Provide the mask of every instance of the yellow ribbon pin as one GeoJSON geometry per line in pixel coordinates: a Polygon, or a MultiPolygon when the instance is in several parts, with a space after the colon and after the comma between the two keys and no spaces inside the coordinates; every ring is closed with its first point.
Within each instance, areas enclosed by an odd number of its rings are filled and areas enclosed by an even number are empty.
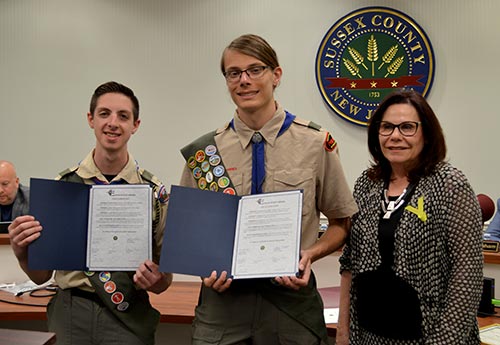
{"type": "Polygon", "coordinates": [[[404,208],[418,216],[418,218],[424,222],[426,222],[427,218],[427,215],[424,210],[424,196],[422,196],[418,198],[418,208],[416,208],[412,206],[409,205],[404,208]]]}

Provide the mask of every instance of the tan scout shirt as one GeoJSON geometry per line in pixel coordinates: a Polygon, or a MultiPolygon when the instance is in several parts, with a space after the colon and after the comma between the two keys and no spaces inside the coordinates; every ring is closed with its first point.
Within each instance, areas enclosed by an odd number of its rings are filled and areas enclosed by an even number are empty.
{"type": "MultiPolygon", "coordinates": [[[[303,205],[301,246],[305,249],[314,244],[318,235],[320,211],[329,218],[340,218],[349,217],[357,211],[357,207],[347,183],[340,162],[337,147],[332,152],[328,152],[323,146],[328,132],[321,130],[317,130],[307,127],[309,122],[296,118],[288,130],[278,137],[278,133],[285,119],[285,112],[280,105],[271,120],[259,131],[265,140],[265,166],[266,174],[263,186],[263,192],[303,189],[303,205]]],[[[251,139],[254,131],[245,125],[235,113],[234,120],[234,130],[228,125],[217,130],[215,141],[225,167],[238,195],[247,195],[251,193],[252,173],[252,146],[251,139]]],[[[181,179],[181,185],[196,188],[197,184],[190,169],[186,164],[181,179]]]]}
{"type": "MultiPolygon", "coordinates": [[[[55,276],[56,282],[62,289],[78,287],[86,291],[95,291],[90,282],[83,272],[79,271],[56,271],[55,276]]],[[[91,185],[95,184],[93,179],[96,178],[104,183],[108,183],[106,179],[96,165],[93,159],[93,150],[80,162],[75,172],[83,179],[85,183],[91,185]]],[[[149,183],[141,177],[141,170],[130,153],[128,162],[123,169],[112,181],[124,180],[128,184],[138,184],[149,183]]],[[[156,229],[153,229],[155,236],[153,240],[153,260],[158,264],[163,238],[163,233],[166,217],[167,204],[161,204],[160,215],[160,219],[156,229]]],[[[155,177],[153,177],[154,183],[159,185],[162,183],[155,177]]]]}

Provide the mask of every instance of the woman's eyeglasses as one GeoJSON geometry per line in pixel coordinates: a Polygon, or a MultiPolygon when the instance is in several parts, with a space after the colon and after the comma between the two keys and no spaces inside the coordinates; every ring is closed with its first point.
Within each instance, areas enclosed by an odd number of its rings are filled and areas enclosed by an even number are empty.
{"type": "Polygon", "coordinates": [[[410,121],[406,121],[396,125],[390,122],[384,121],[380,121],[379,126],[378,133],[383,136],[390,136],[394,131],[396,127],[403,136],[410,137],[415,135],[418,129],[418,127],[421,122],[410,121]]]}

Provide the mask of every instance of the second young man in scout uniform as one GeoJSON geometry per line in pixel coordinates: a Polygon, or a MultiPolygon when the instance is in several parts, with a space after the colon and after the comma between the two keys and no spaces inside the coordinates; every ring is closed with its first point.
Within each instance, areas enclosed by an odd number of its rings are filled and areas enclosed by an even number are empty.
{"type": "MultiPolygon", "coordinates": [[[[140,124],[138,100],[130,88],[115,82],[109,82],[99,86],[93,94],[87,119],[96,137],[96,146],[75,168],[66,170],[59,175],[58,179],[74,182],[89,184],[151,184],[155,196],[153,202],[153,261],[147,260],[140,265],[135,272],[101,272],[55,271],[55,280],[60,289],[48,306],[48,329],[56,333],[58,344],[154,344],[155,331],[159,320],[159,313],[151,306],[147,292],[160,293],[166,290],[171,283],[172,278],[171,274],[161,273],[158,269],[159,255],[162,242],[166,210],[166,194],[163,186],[157,178],[139,166],[127,149],[128,140],[138,129],[140,124]]],[[[9,228],[10,238],[12,247],[21,267],[34,282],[40,284],[50,279],[53,271],[33,271],[28,268],[27,246],[43,234],[43,225],[31,216],[22,216],[15,219],[9,228]]]]}
{"type": "Polygon", "coordinates": [[[358,210],[344,177],[335,142],[329,133],[309,122],[304,121],[285,111],[274,99],[274,90],[279,83],[282,73],[276,54],[270,45],[260,37],[253,35],[244,35],[234,40],[225,50],[222,57],[221,68],[230,94],[237,108],[233,119],[226,126],[204,136],[184,148],[182,152],[187,162],[181,180],[182,185],[191,187],[241,195],[278,191],[302,189],[304,194],[302,221],[301,258],[299,265],[302,275],[298,277],[276,277],[272,279],[249,279],[233,280],[227,277],[227,272],[212,272],[211,277],[204,277],[199,304],[196,309],[193,333],[193,344],[252,344],[256,345],[279,344],[324,344],[328,342],[323,314],[323,307],[311,268],[312,263],[338,249],[344,242],[348,234],[351,216],[358,210]],[[318,241],[320,211],[329,219],[329,228],[318,241]]]}

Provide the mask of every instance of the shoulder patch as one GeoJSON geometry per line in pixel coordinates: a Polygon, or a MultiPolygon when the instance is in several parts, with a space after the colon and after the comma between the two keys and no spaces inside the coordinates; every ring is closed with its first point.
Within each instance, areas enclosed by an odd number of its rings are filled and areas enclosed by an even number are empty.
{"type": "Polygon", "coordinates": [[[326,151],[331,152],[334,150],[337,144],[335,140],[329,132],[326,132],[326,136],[325,138],[324,145],[323,145],[326,151]]]}
{"type": "Polygon", "coordinates": [[[164,204],[168,202],[169,196],[169,195],[164,185],[161,185],[156,193],[157,194],[156,197],[160,203],[164,204]]]}

